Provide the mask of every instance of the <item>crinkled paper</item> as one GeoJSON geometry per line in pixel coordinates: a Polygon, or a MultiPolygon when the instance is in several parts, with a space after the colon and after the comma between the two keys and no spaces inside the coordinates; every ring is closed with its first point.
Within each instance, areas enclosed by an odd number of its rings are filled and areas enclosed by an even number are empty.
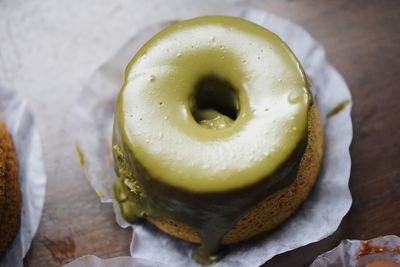
{"type": "MultiPolygon", "coordinates": [[[[335,68],[327,61],[323,47],[299,26],[283,18],[258,10],[247,8],[236,8],[222,13],[242,17],[269,29],[279,35],[297,55],[313,85],[313,92],[320,111],[325,133],[325,151],[322,168],[314,190],[299,211],[280,227],[257,241],[252,241],[230,247],[230,253],[214,266],[259,266],[276,255],[320,240],[332,234],[338,227],[342,219],[351,206],[352,200],[348,186],[351,163],[349,148],[352,139],[351,96],[348,86],[335,68]],[[342,111],[328,119],[327,114],[336,106],[347,99],[351,102],[342,111]]],[[[132,261],[136,264],[143,258],[143,266],[148,266],[150,260],[152,266],[198,266],[191,258],[191,244],[169,237],[147,224],[130,225],[122,218],[112,192],[112,186],[115,176],[112,166],[111,145],[112,120],[116,97],[122,83],[125,66],[143,43],[169,23],[160,23],[149,27],[134,36],[111,58],[97,70],[84,89],[73,115],[74,119],[80,121],[82,126],[77,133],[77,144],[84,158],[83,170],[102,201],[113,203],[117,221],[120,227],[133,227],[131,250],[132,261]]],[[[87,266],[100,266],[101,259],[86,256],[85,259],[95,259],[86,262],[87,266]]],[[[113,266],[118,266],[122,258],[113,260],[113,266]]],[[[67,266],[79,266],[81,259],[67,266]]]]}

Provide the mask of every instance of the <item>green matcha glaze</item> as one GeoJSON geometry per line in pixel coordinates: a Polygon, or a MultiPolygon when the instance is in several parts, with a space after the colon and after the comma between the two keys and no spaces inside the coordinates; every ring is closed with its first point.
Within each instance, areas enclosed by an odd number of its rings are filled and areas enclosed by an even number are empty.
{"type": "Polygon", "coordinates": [[[233,120],[227,116],[224,115],[215,110],[211,109],[207,109],[205,110],[201,110],[197,111],[195,117],[199,124],[209,129],[223,129],[230,126],[233,122],[233,120]]]}
{"type": "Polygon", "coordinates": [[[336,115],[340,112],[349,104],[350,104],[350,100],[349,99],[345,99],[347,100],[344,100],[338,104],[332,109],[328,112],[327,117],[328,118],[329,118],[336,115]]]}
{"type": "Polygon", "coordinates": [[[115,168],[118,178],[114,186],[116,198],[120,203],[122,215],[131,222],[142,217],[166,219],[189,225],[196,229],[201,239],[201,243],[194,256],[197,261],[204,264],[211,263],[219,258],[219,244],[222,238],[245,212],[270,194],[289,185],[296,177],[298,166],[306,145],[307,115],[312,101],[306,77],[298,61],[288,47],[274,34],[255,24],[234,17],[202,17],[176,23],[163,30],[146,43],[127,66],[125,82],[118,98],[115,116],[113,146],[115,168]]]}

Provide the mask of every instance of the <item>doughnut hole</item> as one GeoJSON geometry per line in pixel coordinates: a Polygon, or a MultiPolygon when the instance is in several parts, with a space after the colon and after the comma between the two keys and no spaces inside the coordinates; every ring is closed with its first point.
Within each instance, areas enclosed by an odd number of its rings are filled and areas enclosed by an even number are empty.
{"type": "Polygon", "coordinates": [[[237,118],[240,110],[239,100],[237,90],[227,81],[215,76],[206,76],[198,81],[195,87],[194,94],[192,97],[192,107],[191,112],[194,118],[199,125],[209,129],[223,129],[230,126],[237,118]]]}

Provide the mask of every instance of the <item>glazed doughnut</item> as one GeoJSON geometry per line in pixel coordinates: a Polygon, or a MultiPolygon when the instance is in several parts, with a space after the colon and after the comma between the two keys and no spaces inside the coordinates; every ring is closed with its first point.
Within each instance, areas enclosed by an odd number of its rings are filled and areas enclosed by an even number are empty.
{"type": "Polygon", "coordinates": [[[253,23],[234,17],[213,16],[196,18],[172,24],[149,40],[137,53],[127,67],[124,84],[118,97],[115,115],[113,146],[115,170],[118,177],[114,187],[116,199],[120,202],[122,215],[131,223],[139,218],[146,218],[165,232],[186,240],[201,244],[194,255],[196,260],[202,263],[210,263],[218,258],[219,245],[238,242],[270,230],[286,219],[306,198],[317,176],[322,156],[322,132],[317,108],[313,101],[306,76],[294,54],[280,38],[271,32],[253,23]]]}

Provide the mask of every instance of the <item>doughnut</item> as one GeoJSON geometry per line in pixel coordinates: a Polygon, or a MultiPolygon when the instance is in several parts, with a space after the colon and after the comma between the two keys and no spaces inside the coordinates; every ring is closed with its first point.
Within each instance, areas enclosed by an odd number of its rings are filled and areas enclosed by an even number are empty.
{"type": "Polygon", "coordinates": [[[223,256],[221,245],[236,243],[264,233],[276,227],[289,217],[307,197],[318,174],[322,157],[323,136],[317,107],[313,100],[306,75],[294,54],[278,36],[264,28],[240,18],[219,16],[207,16],[176,22],[155,35],[138,51],[126,68],[124,84],[118,96],[114,118],[113,139],[114,166],[117,177],[114,186],[114,192],[124,218],[131,223],[143,218],[170,235],[199,244],[193,254],[194,259],[201,264],[213,263],[223,256]]]}
{"type": "Polygon", "coordinates": [[[21,198],[19,187],[18,178],[18,166],[16,154],[13,145],[12,140],[4,124],[0,120],[0,238],[0,256],[2,255],[18,231],[20,220],[21,198]]]}

